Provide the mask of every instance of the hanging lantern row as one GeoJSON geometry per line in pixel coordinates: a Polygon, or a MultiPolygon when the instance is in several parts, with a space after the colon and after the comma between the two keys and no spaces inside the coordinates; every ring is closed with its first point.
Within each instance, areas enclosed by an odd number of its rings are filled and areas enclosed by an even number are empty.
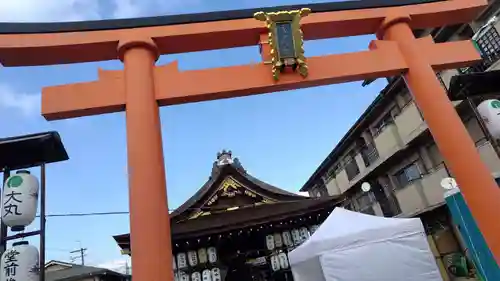
{"type": "Polygon", "coordinates": [[[215,247],[210,247],[208,248],[201,248],[196,251],[192,250],[187,252],[187,254],[183,252],[177,254],[176,258],[177,259],[173,258],[173,270],[184,270],[190,267],[195,267],[200,264],[215,264],[217,261],[217,251],[215,247]]]}
{"type": "MultiPolygon", "coordinates": [[[[225,234],[221,234],[214,236],[210,236],[203,240],[207,242],[213,241],[219,239],[223,239],[240,236],[244,234],[250,234],[254,232],[268,231],[274,228],[278,225],[283,226],[283,225],[292,224],[304,223],[307,219],[301,218],[295,220],[283,221],[275,224],[269,223],[271,224],[262,225],[246,229],[247,230],[240,230],[232,232],[225,234]]],[[[184,244],[189,246],[191,241],[185,241],[184,244]]],[[[176,247],[181,247],[180,242],[175,244],[176,247]]],[[[198,244],[202,243],[202,239],[197,239],[198,244]]],[[[319,213],[315,217],[320,217],[323,215],[319,213]]],[[[309,219],[312,219],[313,216],[308,216],[309,219]]],[[[328,211],[327,214],[331,214],[331,211],[328,211]]]]}
{"type": "Polygon", "coordinates": [[[39,251],[35,246],[29,245],[28,241],[23,241],[19,242],[13,243],[12,247],[4,252],[1,258],[0,265],[1,271],[0,280],[11,281],[38,281],[40,272],[39,261],[39,251]]]}
{"type": "Polygon", "coordinates": [[[178,271],[180,272],[174,274],[174,280],[177,281],[222,281],[221,272],[219,268],[216,267],[211,269],[206,269],[201,272],[194,272],[190,275],[182,271],[178,271]]]}
{"type": "Polygon", "coordinates": [[[277,248],[287,247],[288,248],[294,247],[300,245],[308,239],[312,233],[314,233],[319,226],[317,225],[313,225],[308,228],[304,227],[297,229],[293,229],[290,231],[283,231],[282,233],[278,233],[271,234],[266,236],[266,245],[268,250],[273,250],[277,248]]]}
{"type": "Polygon", "coordinates": [[[4,187],[2,197],[2,208],[1,213],[4,224],[9,227],[15,232],[22,231],[34,221],[37,212],[39,192],[39,181],[35,176],[31,175],[29,171],[20,170],[8,178],[4,184],[4,187]]]}

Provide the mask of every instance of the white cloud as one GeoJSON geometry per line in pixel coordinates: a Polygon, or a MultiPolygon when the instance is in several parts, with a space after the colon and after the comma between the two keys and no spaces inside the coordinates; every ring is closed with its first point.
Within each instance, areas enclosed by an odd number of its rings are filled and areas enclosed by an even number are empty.
{"type": "Polygon", "coordinates": [[[42,0],[0,0],[0,22],[42,22],[65,21],[71,21],[94,20],[114,18],[125,18],[146,16],[159,15],[175,12],[182,8],[200,4],[202,0],[111,0],[42,0]]]}
{"type": "Polygon", "coordinates": [[[0,22],[16,21],[27,22],[60,21],[73,21],[97,19],[101,18],[99,11],[99,0],[23,0],[17,0],[13,1],[0,1],[0,22]]]}
{"type": "Polygon", "coordinates": [[[9,110],[14,110],[19,112],[25,116],[31,116],[35,114],[40,114],[41,97],[39,93],[33,94],[29,93],[17,92],[12,89],[6,85],[0,85],[0,107],[9,110]]]}
{"type": "Polygon", "coordinates": [[[131,274],[131,263],[129,258],[122,258],[124,259],[119,259],[106,262],[98,264],[95,266],[102,268],[106,268],[120,273],[127,274],[131,274]]]}

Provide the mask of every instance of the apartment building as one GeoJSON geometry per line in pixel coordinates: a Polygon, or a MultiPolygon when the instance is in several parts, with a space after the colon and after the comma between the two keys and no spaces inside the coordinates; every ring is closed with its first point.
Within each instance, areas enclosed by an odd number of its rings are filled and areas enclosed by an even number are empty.
{"type": "MultiPolygon", "coordinates": [[[[301,189],[314,197],[344,195],[344,208],[380,216],[421,217],[431,234],[445,228],[452,229],[450,217],[444,203],[444,189],[439,185],[443,178],[451,176],[420,112],[401,77],[388,78],[388,84],[361,116],[317,169],[301,189]],[[370,192],[362,192],[361,185],[366,182],[372,186],[370,192]]],[[[500,21],[490,25],[489,29],[480,28],[487,24],[489,20],[500,12],[500,1],[490,1],[488,7],[474,23],[450,26],[434,29],[414,31],[417,37],[432,35],[436,42],[441,42],[474,38],[483,54],[483,61],[479,64],[466,69],[444,71],[436,74],[444,87],[448,90],[453,76],[466,73],[481,73],[500,69],[500,21]]],[[[480,156],[493,173],[500,173],[500,159],[495,150],[496,143],[490,142],[469,103],[465,101],[453,101],[456,109],[475,143],[480,156]]],[[[439,253],[451,252],[455,245],[448,249],[441,243],[439,253]]],[[[459,236],[455,229],[452,234],[441,232],[440,235],[459,236]]],[[[447,239],[444,244],[449,245],[451,240],[447,239]]],[[[483,85],[471,85],[478,88],[483,85]]],[[[477,97],[473,102],[478,103],[477,97]]]]}

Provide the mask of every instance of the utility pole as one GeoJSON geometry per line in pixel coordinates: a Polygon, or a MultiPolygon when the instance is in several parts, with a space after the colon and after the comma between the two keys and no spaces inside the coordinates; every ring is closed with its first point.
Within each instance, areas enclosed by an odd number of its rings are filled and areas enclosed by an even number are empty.
{"type": "Polygon", "coordinates": [[[71,254],[75,254],[76,253],[80,255],[76,257],[71,258],[74,259],[78,259],[78,257],[81,261],[81,264],[82,266],[85,265],[85,261],[84,257],[86,256],[85,252],[87,251],[87,248],[83,248],[81,247],[78,249],[70,252],[71,254]]]}

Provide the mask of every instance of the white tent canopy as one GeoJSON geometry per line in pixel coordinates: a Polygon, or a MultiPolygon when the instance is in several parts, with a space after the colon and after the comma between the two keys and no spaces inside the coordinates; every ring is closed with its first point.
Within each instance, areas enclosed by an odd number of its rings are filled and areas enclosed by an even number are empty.
{"type": "Polygon", "coordinates": [[[337,207],[309,239],[290,253],[289,258],[295,281],[442,281],[436,262],[430,250],[422,223],[418,218],[407,219],[378,217],[350,211],[337,207]]]}

